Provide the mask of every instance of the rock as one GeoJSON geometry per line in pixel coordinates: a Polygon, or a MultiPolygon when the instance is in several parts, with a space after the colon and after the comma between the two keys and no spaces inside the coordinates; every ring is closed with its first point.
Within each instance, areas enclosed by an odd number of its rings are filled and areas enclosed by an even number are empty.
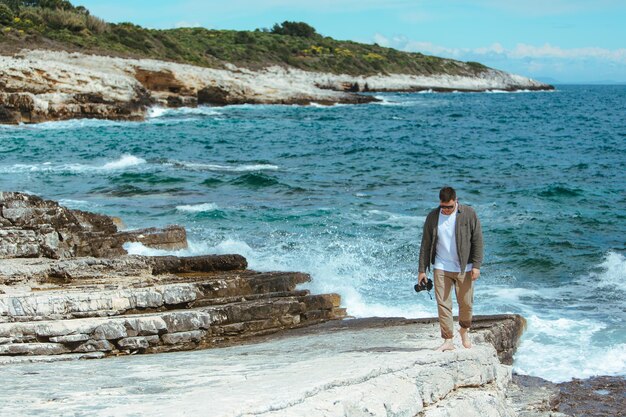
{"type": "Polygon", "coordinates": [[[217,105],[222,106],[232,104],[242,104],[242,100],[232,97],[230,93],[225,89],[221,87],[217,86],[208,86],[201,89],[197,91],[197,99],[198,105],[217,105]]]}
{"type": "Polygon", "coordinates": [[[149,341],[144,337],[138,336],[136,337],[129,337],[121,339],[117,342],[118,346],[122,349],[136,350],[145,349],[149,347],[149,341]]]}
{"type": "Polygon", "coordinates": [[[69,349],[60,343],[16,343],[10,344],[0,345],[0,355],[57,355],[70,352],[69,349]]]}
{"type": "Polygon", "coordinates": [[[207,332],[203,330],[197,330],[193,331],[172,333],[165,334],[161,336],[163,343],[170,345],[175,345],[188,343],[193,342],[197,343],[200,342],[207,332]]]}
{"type": "Polygon", "coordinates": [[[85,334],[72,334],[74,335],[58,336],[50,337],[50,342],[67,344],[68,343],[73,343],[85,341],[89,339],[89,336],[85,334]]]}
{"type": "MultiPolygon", "coordinates": [[[[109,341],[105,340],[88,340],[88,341],[80,345],[72,351],[76,353],[101,352],[109,352],[115,349],[115,348],[109,341]]],[[[104,354],[100,356],[101,358],[104,354]]]]}
{"type": "Polygon", "coordinates": [[[247,261],[242,255],[202,255],[200,256],[188,257],[160,256],[149,258],[152,265],[152,274],[157,275],[167,273],[206,272],[217,271],[242,270],[247,267],[247,261]]]}
{"type": "Polygon", "coordinates": [[[93,338],[97,340],[114,340],[124,338],[128,336],[128,334],[125,326],[119,322],[115,321],[110,321],[102,324],[95,328],[93,332],[93,338]]]}
{"type": "Polygon", "coordinates": [[[624,416],[626,411],[626,380],[620,376],[599,376],[586,379],[574,379],[571,381],[558,384],[561,393],[559,410],[564,413],[574,416],[603,417],[616,416],[624,416]]]}
{"type": "Polygon", "coordinates": [[[154,228],[133,232],[119,232],[112,218],[103,215],[68,209],[53,201],[45,200],[33,195],[11,192],[0,192],[0,258],[44,257],[56,259],[91,256],[100,258],[121,256],[127,253],[122,246],[126,241],[140,241],[149,246],[160,248],[179,248],[186,247],[186,235],[184,229],[178,226],[171,226],[162,230],[154,228]]]}
{"type": "Polygon", "coordinates": [[[513,356],[517,347],[519,339],[526,327],[526,320],[522,317],[518,315],[495,315],[493,316],[482,316],[479,321],[473,321],[471,332],[477,334],[477,339],[484,340],[495,347],[502,362],[510,365],[513,361],[513,356]]]}
{"type": "Polygon", "coordinates": [[[128,242],[139,242],[148,247],[165,250],[175,250],[184,249],[188,247],[185,229],[181,226],[171,225],[163,229],[151,228],[128,231],[119,233],[118,236],[128,242]]]}
{"type": "Polygon", "coordinates": [[[213,321],[210,316],[206,313],[195,311],[181,311],[163,315],[162,319],[163,319],[166,325],[168,333],[174,333],[191,331],[201,329],[205,329],[209,328],[213,321]]]}
{"type": "Polygon", "coordinates": [[[126,321],[132,329],[134,334],[141,336],[162,334],[168,330],[167,324],[164,319],[160,317],[148,316],[143,317],[130,318],[126,321]]]}
{"type": "Polygon", "coordinates": [[[196,300],[197,296],[195,288],[193,285],[185,284],[180,284],[182,285],[168,286],[163,289],[163,300],[165,304],[170,305],[177,305],[190,302],[196,300]]]}
{"type": "Polygon", "coordinates": [[[519,417],[557,417],[560,401],[560,391],[557,385],[545,380],[536,377],[517,375],[513,375],[511,383],[507,386],[506,395],[507,400],[519,417]]]}

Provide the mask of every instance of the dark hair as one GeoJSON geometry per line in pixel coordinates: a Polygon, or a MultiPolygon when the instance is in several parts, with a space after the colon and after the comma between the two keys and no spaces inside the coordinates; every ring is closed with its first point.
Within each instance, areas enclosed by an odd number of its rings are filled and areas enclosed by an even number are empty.
{"type": "Polygon", "coordinates": [[[455,189],[451,187],[447,186],[440,189],[439,195],[440,201],[445,202],[447,202],[451,200],[456,200],[457,198],[455,189]]]}

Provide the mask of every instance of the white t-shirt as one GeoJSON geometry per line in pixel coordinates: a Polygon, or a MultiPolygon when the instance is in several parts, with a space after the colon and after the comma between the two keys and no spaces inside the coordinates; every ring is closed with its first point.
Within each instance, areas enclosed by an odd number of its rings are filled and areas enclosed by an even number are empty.
{"type": "MultiPolygon", "coordinates": [[[[438,222],[436,252],[434,268],[450,272],[461,272],[459,259],[456,245],[455,226],[457,214],[457,209],[450,215],[445,215],[440,212],[438,222]]],[[[469,263],[466,268],[466,273],[472,270],[473,265],[469,263]]]]}

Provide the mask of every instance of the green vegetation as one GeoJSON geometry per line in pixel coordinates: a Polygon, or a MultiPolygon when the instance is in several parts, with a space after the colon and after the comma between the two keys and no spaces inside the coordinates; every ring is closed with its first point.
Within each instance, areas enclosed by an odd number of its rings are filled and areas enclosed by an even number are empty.
{"type": "Polygon", "coordinates": [[[59,48],[95,53],[167,60],[209,67],[221,67],[226,62],[255,69],[275,65],[287,65],[306,70],[359,75],[402,73],[419,75],[438,74],[476,74],[484,71],[488,68],[476,62],[467,63],[415,53],[403,52],[390,48],[347,41],[340,41],[318,34],[315,29],[306,23],[286,21],[269,29],[250,31],[210,30],[203,28],[185,28],[166,30],[147,29],[130,23],[111,24],[91,15],[84,7],[75,7],[67,0],[0,0],[0,46],[4,43],[29,48],[49,48],[52,44],[59,48]]]}

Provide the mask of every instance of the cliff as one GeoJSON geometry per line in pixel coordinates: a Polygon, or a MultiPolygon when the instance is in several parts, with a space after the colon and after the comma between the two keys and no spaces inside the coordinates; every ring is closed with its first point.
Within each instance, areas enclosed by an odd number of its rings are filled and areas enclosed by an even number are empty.
{"type": "Polygon", "coordinates": [[[253,104],[305,104],[365,103],[378,100],[371,95],[356,94],[360,91],[417,91],[426,90],[453,91],[515,90],[519,89],[538,90],[550,87],[529,79],[490,69],[474,76],[444,74],[436,75],[382,74],[365,76],[312,72],[294,68],[274,66],[256,70],[228,65],[222,69],[146,59],[132,59],[43,50],[26,50],[11,56],[0,56],[0,123],[10,124],[39,122],[77,118],[90,118],[128,120],[142,120],[151,106],[173,107],[206,105],[253,104]]]}

